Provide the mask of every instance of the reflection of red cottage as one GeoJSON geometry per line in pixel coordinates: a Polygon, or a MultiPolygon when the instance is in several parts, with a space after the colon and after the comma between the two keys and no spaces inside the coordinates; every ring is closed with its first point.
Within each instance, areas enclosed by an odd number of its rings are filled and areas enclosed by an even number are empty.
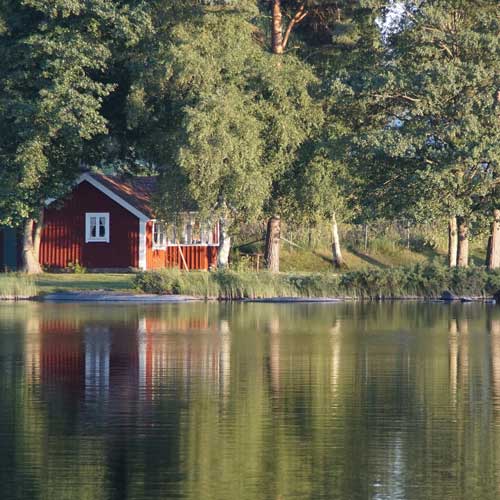
{"type": "Polygon", "coordinates": [[[208,269],[216,265],[218,241],[218,228],[199,223],[194,214],[186,214],[180,227],[174,228],[155,220],[152,201],[157,185],[157,177],[131,177],[125,178],[92,173],[82,175],[69,196],[59,202],[53,201],[46,207],[40,254],[41,266],[64,268],[77,262],[86,268],[101,269],[123,269],[128,268],[153,269],[165,267],[175,267],[191,269],[208,269]]]}

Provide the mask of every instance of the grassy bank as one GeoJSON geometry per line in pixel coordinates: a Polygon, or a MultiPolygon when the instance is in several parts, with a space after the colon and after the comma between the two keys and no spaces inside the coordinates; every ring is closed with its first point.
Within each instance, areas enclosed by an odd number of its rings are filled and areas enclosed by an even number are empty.
{"type": "Polygon", "coordinates": [[[460,296],[491,296],[500,289],[500,272],[489,272],[481,267],[449,270],[438,265],[418,264],[413,266],[388,269],[373,269],[348,272],[342,274],[326,273],[283,273],[275,275],[264,272],[259,273],[248,271],[188,272],[183,272],[176,270],[164,270],[156,272],[146,272],[136,275],[134,282],[138,290],[149,293],[183,294],[224,299],[287,297],[348,297],[364,299],[373,299],[410,297],[437,298],[446,290],[460,296]]]}
{"type": "Polygon", "coordinates": [[[2,274],[0,277],[0,299],[4,300],[7,299],[17,299],[15,300],[31,298],[37,296],[38,292],[35,282],[31,277],[16,274],[2,274]]]}
{"type": "Polygon", "coordinates": [[[92,291],[129,292],[131,293],[136,292],[133,281],[135,275],[122,273],[98,273],[75,274],[55,273],[44,273],[34,278],[38,291],[42,294],[60,292],[92,291]]]}

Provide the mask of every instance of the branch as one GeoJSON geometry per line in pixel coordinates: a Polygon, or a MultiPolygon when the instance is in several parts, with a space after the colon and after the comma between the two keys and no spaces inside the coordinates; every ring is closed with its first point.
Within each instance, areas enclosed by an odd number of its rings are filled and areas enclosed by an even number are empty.
{"type": "Polygon", "coordinates": [[[439,42],[439,47],[443,49],[449,56],[449,57],[453,59],[454,57],[454,55],[450,48],[443,42],[439,42]]]}
{"type": "Polygon", "coordinates": [[[283,40],[283,48],[285,49],[287,45],[290,35],[295,25],[299,24],[308,14],[308,11],[305,10],[305,0],[303,1],[295,15],[288,25],[283,40]]]}
{"type": "Polygon", "coordinates": [[[401,99],[412,102],[419,102],[421,99],[399,94],[393,95],[374,94],[374,97],[385,99],[401,99]]]}

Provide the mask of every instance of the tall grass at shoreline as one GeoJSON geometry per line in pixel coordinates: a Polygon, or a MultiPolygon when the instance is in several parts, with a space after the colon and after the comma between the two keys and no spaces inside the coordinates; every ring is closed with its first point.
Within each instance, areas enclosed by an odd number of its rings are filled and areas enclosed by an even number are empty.
{"type": "Polygon", "coordinates": [[[37,288],[33,278],[25,275],[17,274],[2,274],[0,277],[0,300],[4,300],[9,299],[16,300],[32,298],[37,296],[37,288]]]}
{"type": "Polygon", "coordinates": [[[239,271],[187,272],[171,269],[139,273],[135,278],[134,283],[137,289],[147,293],[166,294],[178,294],[229,300],[282,297],[348,297],[364,299],[383,299],[413,297],[418,298],[438,298],[445,290],[460,296],[488,297],[500,290],[500,271],[488,271],[482,267],[474,267],[466,269],[448,269],[437,264],[418,264],[414,266],[379,270],[366,270],[354,271],[341,274],[329,273],[282,273],[274,275],[266,272],[239,271]]]}

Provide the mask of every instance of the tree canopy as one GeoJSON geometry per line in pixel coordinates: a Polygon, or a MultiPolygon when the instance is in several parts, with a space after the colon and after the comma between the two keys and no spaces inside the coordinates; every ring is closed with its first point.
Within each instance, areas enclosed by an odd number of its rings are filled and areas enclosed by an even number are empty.
{"type": "Polygon", "coordinates": [[[223,219],[229,231],[271,215],[282,215],[292,224],[313,225],[340,220],[365,221],[374,216],[433,222],[458,217],[464,227],[483,228],[498,205],[500,145],[500,14],[493,0],[429,0],[425,1],[345,0],[153,0],[149,2],[97,0],[5,1],[0,2],[0,117],[0,223],[16,226],[37,218],[44,201],[65,194],[85,164],[107,164],[123,172],[158,172],[161,188],[156,201],[159,216],[170,222],[185,210],[196,208],[205,219],[223,219]]]}

